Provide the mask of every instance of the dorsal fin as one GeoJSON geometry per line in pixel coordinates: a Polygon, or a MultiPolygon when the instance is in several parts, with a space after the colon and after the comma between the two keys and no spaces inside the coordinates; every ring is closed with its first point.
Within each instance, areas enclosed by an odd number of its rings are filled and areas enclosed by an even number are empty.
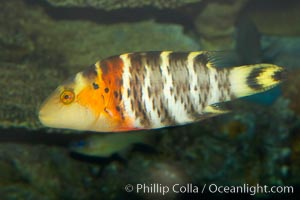
{"type": "Polygon", "coordinates": [[[206,54],[208,58],[208,60],[212,65],[213,66],[217,68],[221,68],[237,66],[238,64],[238,55],[233,51],[207,51],[206,54]]]}

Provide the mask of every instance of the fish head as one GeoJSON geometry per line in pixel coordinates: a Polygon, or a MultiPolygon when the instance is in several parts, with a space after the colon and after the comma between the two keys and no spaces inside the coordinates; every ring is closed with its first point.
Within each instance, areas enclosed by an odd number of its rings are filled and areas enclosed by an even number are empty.
{"type": "Polygon", "coordinates": [[[40,108],[39,113],[39,119],[43,125],[54,128],[63,128],[77,130],[86,130],[103,132],[112,130],[114,125],[111,114],[106,109],[110,99],[110,93],[108,92],[104,83],[97,75],[91,75],[92,72],[79,72],[74,78],[59,86],[45,101],[40,108]]]}

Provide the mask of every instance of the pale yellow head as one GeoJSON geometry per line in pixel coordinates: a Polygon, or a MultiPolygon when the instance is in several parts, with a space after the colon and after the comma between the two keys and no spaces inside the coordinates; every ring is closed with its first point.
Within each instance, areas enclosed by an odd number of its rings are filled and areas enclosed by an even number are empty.
{"type": "Polygon", "coordinates": [[[81,72],[76,75],[74,79],[58,87],[46,100],[39,109],[39,118],[42,124],[49,127],[58,128],[62,128],[78,130],[84,130],[104,132],[105,131],[112,131],[115,125],[113,118],[107,110],[106,108],[110,98],[110,93],[105,92],[106,87],[97,74],[94,68],[90,68],[90,71],[81,72]]]}
{"type": "MultiPolygon", "coordinates": [[[[93,124],[95,120],[95,116],[90,109],[78,103],[78,94],[82,90],[78,86],[78,84],[75,88],[75,81],[67,83],[69,84],[64,84],[60,86],[46,99],[40,108],[39,113],[39,118],[42,124],[49,127],[58,128],[64,128],[80,130],[87,130],[93,124]]],[[[79,77],[77,74],[77,79],[79,77]]]]}

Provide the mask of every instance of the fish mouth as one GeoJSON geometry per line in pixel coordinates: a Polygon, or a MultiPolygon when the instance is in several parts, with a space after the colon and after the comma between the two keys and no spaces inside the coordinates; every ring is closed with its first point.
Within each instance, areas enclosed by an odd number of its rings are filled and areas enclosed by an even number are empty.
{"type": "Polygon", "coordinates": [[[53,127],[53,128],[57,126],[54,126],[55,122],[55,115],[54,117],[53,113],[56,109],[52,106],[51,105],[51,100],[50,102],[48,101],[49,97],[46,101],[41,104],[38,111],[38,115],[39,121],[40,121],[42,125],[49,127],[53,127]]]}
{"type": "Polygon", "coordinates": [[[38,116],[39,120],[43,125],[48,126],[50,120],[51,122],[51,120],[48,115],[46,114],[43,106],[41,107],[40,108],[38,112],[38,116]]]}
{"type": "Polygon", "coordinates": [[[38,116],[39,120],[43,125],[44,123],[43,124],[45,116],[44,112],[44,108],[43,110],[45,103],[44,101],[43,103],[38,106],[38,116]]]}

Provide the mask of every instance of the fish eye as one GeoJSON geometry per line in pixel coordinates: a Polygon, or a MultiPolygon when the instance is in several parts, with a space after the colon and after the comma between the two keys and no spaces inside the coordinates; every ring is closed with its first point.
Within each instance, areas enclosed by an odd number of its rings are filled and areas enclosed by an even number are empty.
{"type": "Polygon", "coordinates": [[[73,91],[71,90],[65,90],[61,93],[60,98],[61,102],[65,104],[69,104],[73,102],[75,98],[75,95],[73,91]]]}

